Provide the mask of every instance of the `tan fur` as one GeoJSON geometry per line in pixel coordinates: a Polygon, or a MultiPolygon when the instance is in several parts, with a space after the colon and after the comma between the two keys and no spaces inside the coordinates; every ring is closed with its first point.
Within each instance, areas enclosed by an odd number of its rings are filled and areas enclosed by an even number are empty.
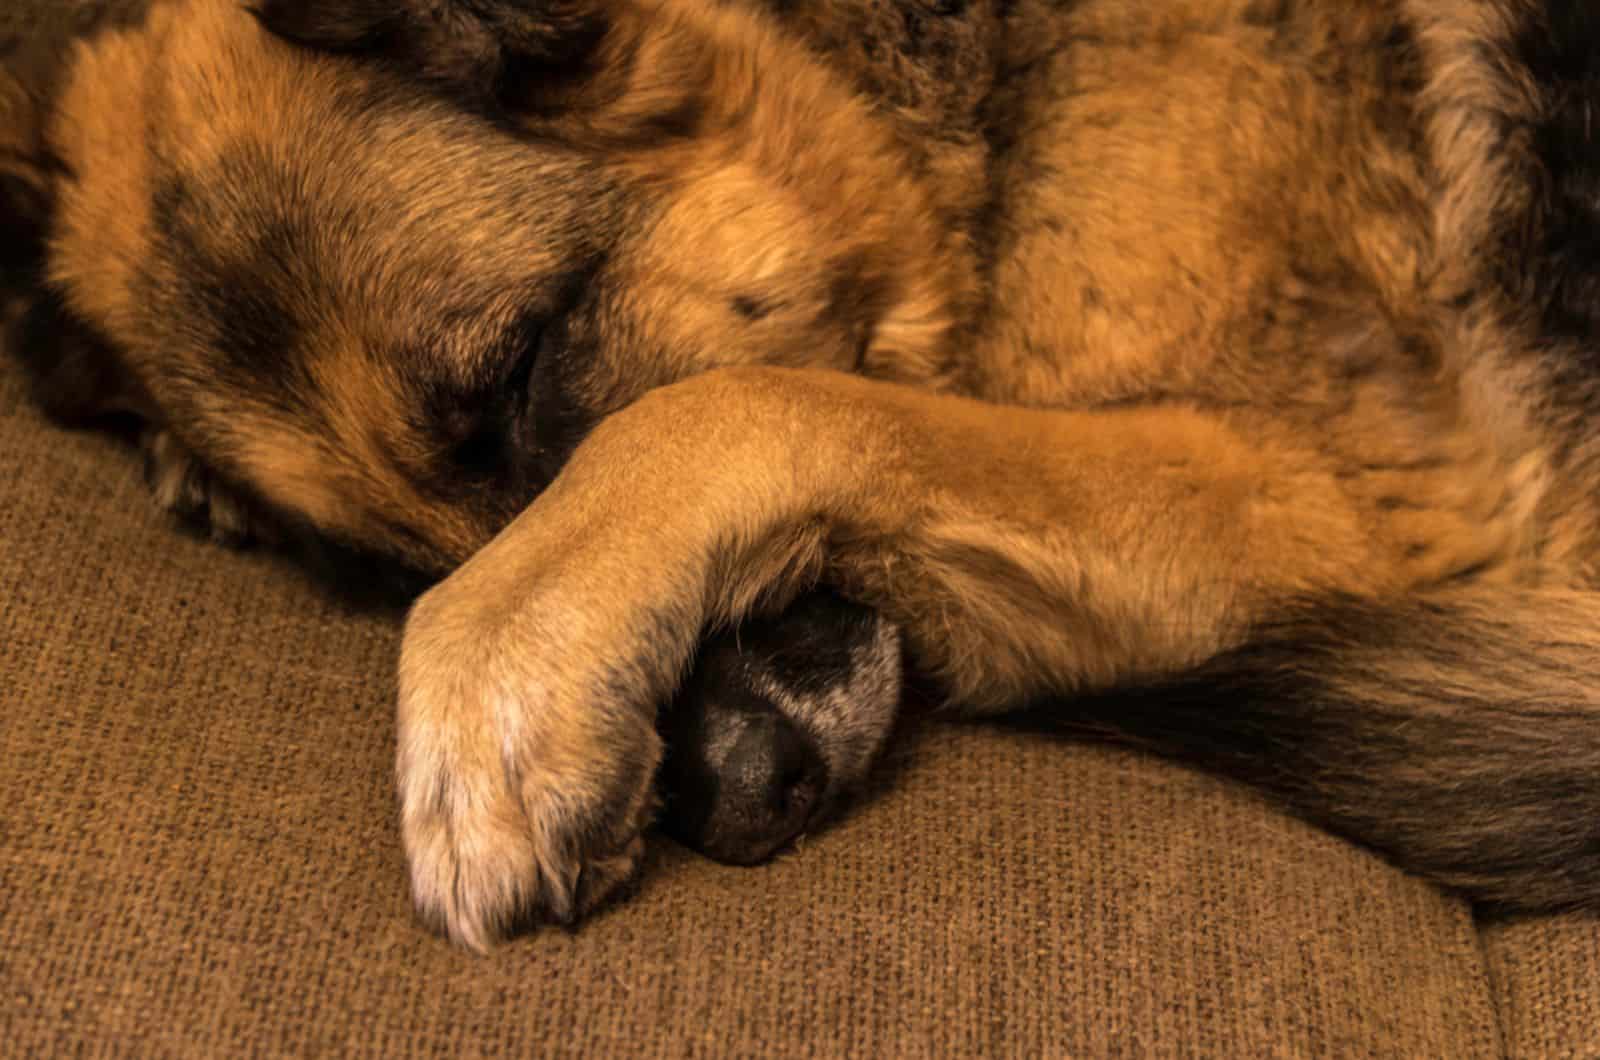
{"type": "Polygon", "coordinates": [[[1531,398],[1527,327],[1472,267],[1502,213],[1519,208],[1510,154],[1481,110],[1524,105],[1473,49],[1506,37],[1516,5],[1492,0],[1310,0],[1278,10],[1257,0],[975,4],[948,33],[964,47],[928,64],[849,42],[893,24],[878,7],[840,0],[781,15],[698,0],[596,0],[610,27],[582,80],[550,89],[558,105],[484,120],[380,63],[300,49],[271,36],[230,0],[167,0],[137,29],[100,36],[78,57],[47,138],[78,179],[62,188],[48,277],[107,338],[148,405],[185,490],[190,449],[228,483],[324,532],[452,575],[415,607],[401,660],[399,787],[417,904],[461,943],[481,949],[526,913],[575,917],[611,893],[637,866],[661,750],[652,711],[674,688],[701,632],[777,606],[819,579],[898,622],[910,657],[965,711],[1173,676],[1243,645],[1288,602],[1323,593],[1391,601],[1458,587],[1592,586],[1596,520],[1583,462],[1569,458],[1531,398]],[[588,435],[548,483],[506,476],[454,494],[447,459],[460,440],[424,420],[428,400],[471,418],[530,302],[543,328],[534,372],[564,370],[560,397],[588,435]],[[227,351],[170,323],[191,305],[230,296],[195,285],[193,255],[242,269],[285,319],[283,391],[239,381],[227,351]],[[294,238],[262,251],[259,228],[281,222],[294,238]],[[1416,53],[1385,44],[1409,32],[1416,53]]]}

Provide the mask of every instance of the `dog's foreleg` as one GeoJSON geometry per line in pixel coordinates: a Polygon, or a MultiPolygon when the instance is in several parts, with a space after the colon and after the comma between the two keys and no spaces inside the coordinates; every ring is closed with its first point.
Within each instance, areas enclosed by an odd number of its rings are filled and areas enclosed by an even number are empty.
{"type": "Polygon", "coordinates": [[[1388,575],[1331,477],[1308,473],[1290,454],[1246,440],[1219,419],[1177,409],[1065,413],[1002,408],[829,373],[755,369],[711,373],[653,392],[596,428],[549,490],[492,543],[418,603],[408,626],[401,667],[399,775],[405,835],[418,904],[463,943],[482,946],[525,913],[576,917],[632,875],[652,808],[651,784],[661,753],[653,713],[673,690],[702,630],[784,600],[821,577],[901,624],[916,660],[947,683],[956,702],[985,709],[1186,666],[1238,642],[1265,601],[1311,589],[1380,587],[1388,575]]]}

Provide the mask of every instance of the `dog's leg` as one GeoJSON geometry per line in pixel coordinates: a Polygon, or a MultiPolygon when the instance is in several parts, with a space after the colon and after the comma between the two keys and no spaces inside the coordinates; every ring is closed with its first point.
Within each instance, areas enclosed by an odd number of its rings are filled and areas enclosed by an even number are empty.
{"type": "Polygon", "coordinates": [[[1383,589],[1396,580],[1330,475],[1315,474],[1291,453],[1240,436],[1215,417],[1168,408],[1071,414],[1004,408],[826,373],[752,369],[710,373],[654,392],[597,427],[553,485],[514,524],[415,606],[402,650],[398,768],[404,833],[418,906],[462,943],[481,948],[525,913],[575,918],[629,878],[642,850],[641,831],[653,813],[652,780],[662,755],[654,711],[674,690],[703,628],[783,601],[818,575],[900,624],[916,665],[945,681],[957,703],[983,709],[1015,705],[1031,697],[1182,669],[1237,643],[1267,600],[1317,588],[1383,589]]]}

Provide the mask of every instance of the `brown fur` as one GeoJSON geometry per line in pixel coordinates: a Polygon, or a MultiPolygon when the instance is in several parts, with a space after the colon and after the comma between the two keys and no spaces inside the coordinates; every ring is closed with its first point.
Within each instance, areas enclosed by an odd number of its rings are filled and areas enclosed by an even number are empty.
{"type": "MultiPolygon", "coordinates": [[[[100,394],[156,423],[165,460],[204,462],[223,510],[255,506],[450,576],[412,612],[401,665],[399,784],[417,903],[462,943],[480,948],[525,913],[577,916],[633,874],[661,752],[653,710],[673,692],[703,631],[774,609],[819,579],[898,623],[912,663],[970,712],[1169,680],[1239,656],[1308,600],[1354,599],[1399,608],[1446,593],[1526,601],[1593,588],[1594,472],[1574,416],[1551,411],[1543,336],[1484,257],[1533,200],[1513,130],[1540,108],[1536,79],[1485,60],[1531,16],[1521,0],[1189,0],[886,6],[842,0],[777,9],[689,0],[586,0],[582,4],[465,6],[262,3],[259,22],[231,0],[165,0],[134,28],[106,30],[79,47],[44,119],[17,118],[0,147],[40,140],[70,178],[53,185],[45,287],[106,343],[100,394]]],[[[1336,808],[1307,809],[1448,882],[1515,905],[1516,899],[1336,808]]],[[[1573,761],[1600,766],[1600,722],[1583,707],[1573,761]]],[[[1542,905],[1600,900],[1588,877],[1568,889],[1531,887],[1542,905]]],[[[1338,688],[1384,703],[1382,682],[1349,679],[1338,688]]],[[[1445,609],[1465,623],[1489,603],[1445,609]]]]}

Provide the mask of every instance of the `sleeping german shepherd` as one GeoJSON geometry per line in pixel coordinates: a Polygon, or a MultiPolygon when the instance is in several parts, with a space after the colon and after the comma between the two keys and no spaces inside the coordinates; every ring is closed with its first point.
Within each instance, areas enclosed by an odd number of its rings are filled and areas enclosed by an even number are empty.
{"type": "Polygon", "coordinates": [[[13,339],[47,408],[66,420],[137,416],[160,501],[207,518],[218,535],[317,536],[444,577],[410,612],[400,664],[398,784],[415,899],[425,916],[474,949],[529,921],[578,918],[635,875],[668,742],[667,800],[685,828],[715,854],[756,859],[831,811],[866,772],[893,722],[901,664],[965,713],[1016,711],[1181,756],[1260,786],[1297,811],[1472,899],[1507,910],[1600,906],[1600,284],[1600,8],[1575,0],[92,0],[13,26],[0,82],[0,205],[8,282],[27,302],[13,339]]]}

